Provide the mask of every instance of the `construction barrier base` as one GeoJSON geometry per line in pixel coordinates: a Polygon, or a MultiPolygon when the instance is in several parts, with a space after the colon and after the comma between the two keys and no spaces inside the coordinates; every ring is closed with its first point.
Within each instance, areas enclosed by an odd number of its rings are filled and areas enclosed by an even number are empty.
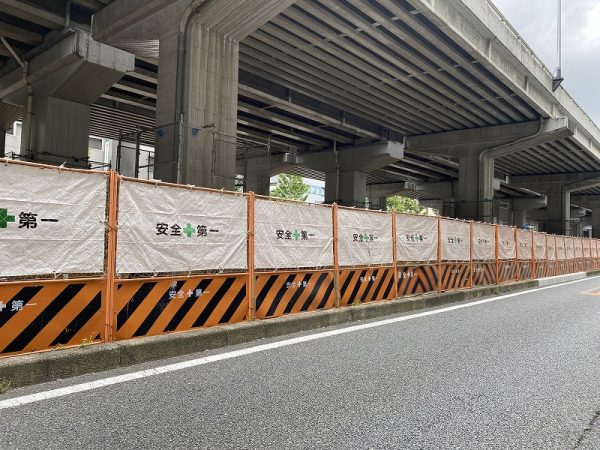
{"type": "Polygon", "coordinates": [[[546,277],[547,269],[547,263],[544,261],[535,261],[535,278],[542,278],[546,277]]]}
{"type": "Polygon", "coordinates": [[[438,290],[439,283],[438,278],[439,273],[438,271],[439,267],[436,263],[431,265],[420,265],[416,266],[410,265],[404,265],[398,266],[398,296],[402,296],[420,294],[426,293],[438,290]]]}
{"type": "Polygon", "coordinates": [[[519,268],[518,262],[513,260],[503,260],[499,262],[499,268],[498,273],[499,283],[506,283],[516,281],[519,268]]]}
{"type": "Polygon", "coordinates": [[[7,355],[87,344],[103,339],[105,318],[103,307],[106,295],[106,279],[87,279],[85,280],[53,281],[38,281],[11,283],[0,283],[0,355],[7,355]]]}
{"type": "Polygon", "coordinates": [[[141,336],[148,336],[190,330],[195,328],[240,322],[246,318],[248,310],[247,283],[248,275],[233,274],[184,277],[147,278],[116,281],[115,303],[116,319],[116,339],[120,340],[141,336]]]}
{"type": "Polygon", "coordinates": [[[395,295],[394,286],[394,267],[374,267],[370,268],[363,268],[341,269],[339,280],[340,288],[340,306],[347,306],[351,304],[393,299],[395,295]]]}
{"type": "Polygon", "coordinates": [[[473,286],[482,286],[496,284],[496,262],[473,262],[473,286]]]}
{"type": "Polygon", "coordinates": [[[523,261],[519,261],[517,262],[518,268],[518,279],[521,280],[527,280],[532,279],[532,261],[530,260],[527,260],[523,261]]]}
{"type": "Polygon", "coordinates": [[[441,283],[440,288],[442,291],[446,291],[469,288],[471,283],[471,272],[470,263],[442,263],[440,270],[440,281],[441,283]]]}
{"type": "Polygon", "coordinates": [[[256,275],[256,319],[263,319],[301,312],[332,308],[335,302],[334,279],[334,270],[304,270],[302,271],[292,271],[261,273],[256,275]]]}

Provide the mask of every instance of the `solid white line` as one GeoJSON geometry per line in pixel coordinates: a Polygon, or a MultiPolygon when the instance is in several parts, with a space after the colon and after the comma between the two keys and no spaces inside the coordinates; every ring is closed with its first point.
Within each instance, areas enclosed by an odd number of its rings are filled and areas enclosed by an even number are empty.
{"type": "Polygon", "coordinates": [[[229,359],[325,338],[388,325],[410,320],[476,306],[500,300],[533,293],[584,281],[590,280],[592,278],[586,278],[555,285],[537,288],[476,301],[408,315],[327,331],[271,343],[204,357],[168,365],[153,368],[98,380],[50,390],[0,401],[0,410],[6,409],[96,389],[186,369],[229,359]]]}

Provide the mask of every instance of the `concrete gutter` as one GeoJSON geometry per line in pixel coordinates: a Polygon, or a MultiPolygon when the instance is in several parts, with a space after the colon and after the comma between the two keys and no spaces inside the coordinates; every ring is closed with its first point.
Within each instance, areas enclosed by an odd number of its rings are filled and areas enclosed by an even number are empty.
{"type": "Polygon", "coordinates": [[[460,302],[474,301],[480,298],[559,284],[588,277],[600,275],[600,270],[513,283],[499,286],[489,286],[445,293],[426,294],[393,300],[369,303],[337,309],[303,313],[272,319],[201,329],[187,332],[132,339],[109,344],[95,344],[83,347],[43,352],[0,359],[0,381],[8,382],[12,388],[31,385],[129,366],[146,362],[211,350],[299,332],[398,314],[460,302]]]}

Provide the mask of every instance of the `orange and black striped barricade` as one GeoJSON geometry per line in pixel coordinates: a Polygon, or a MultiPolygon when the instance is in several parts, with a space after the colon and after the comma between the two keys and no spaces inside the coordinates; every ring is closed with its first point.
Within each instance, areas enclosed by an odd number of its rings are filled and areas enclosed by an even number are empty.
{"type": "Polygon", "coordinates": [[[497,283],[496,264],[496,226],[491,224],[483,223],[473,223],[472,248],[473,286],[483,286],[497,283]]]}
{"type": "Polygon", "coordinates": [[[240,322],[248,318],[250,309],[250,292],[248,270],[249,216],[249,195],[155,182],[149,182],[121,177],[118,198],[119,224],[117,235],[116,270],[113,317],[115,339],[124,339],[182,331],[203,327],[240,322]]]}
{"type": "Polygon", "coordinates": [[[103,339],[105,318],[103,308],[106,298],[106,280],[102,278],[98,279],[87,278],[68,280],[40,280],[0,284],[0,338],[0,352],[1,356],[48,349],[89,344],[103,339]]]}
{"type": "Polygon", "coordinates": [[[255,298],[257,320],[301,312],[334,308],[336,297],[333,242],[333,207],[285,200],[272,199],[257,196],[255,201],[254,220],[255,225],[254,238],[255,298]]]}
{"type": "Polygon", "coordinates": [[[546,276],[550,277],[558,275],[558,263],[557,240],[555,235],[550,235],[548,234],[546,238],[547,248],[547,265],[546,276]]]}
{"type": "Polygon", "coordinates": [[[399,297],[436,291],[439,289],[439,217],[405,214],[396,214],[396,248],[397,270],[397,291],[399,297]]]}
{"type": "Polygon", "coordinates": [[[440,242],[441,258],[439,279],[441,291],[447,291],[472,287],[471,257],[471,222],[454,219],[440,218],[440,242]]]}
{"type": "Polygon", "coordinates": [[[516,230],[518,248],[517,252],[518,260],[518,276],[519,280],[529,280],[533,278],[533,232],[519,229],[516,230]]]}
{"type": "Polygon", "coordinates": [[[535,278],[537,279],[546,277],[547,269],[547,260],[548,256],[547,245],[547,239],[545,233],[534,232],[534,248],[533,252],[534,256],[535,278]]]}
{"type": "Polygon", "coordinates": [[[396,297],[395,280],[395,272],[393,256],[393,218],[392,213],[381,211],[372,211],[341,207],[336,207],[337,217],[335,224],[337,225],[338,251],[340,296],[340,306],[347,306],[353,304],[392,299],[396,297]]]}
{"type": "Polygon", "coordinates": [[[215,275],[121,279],[117,280],[114,303],[116,331],[115,337],[120,340],[135,337],[156,335],[224,324],[236,323],[244,320],[248,311],[247,274],[220,274],[215,275]]]}
{"type": "Polygon", "coordinates": [[[0,262],[0,356],[94,343],[106,338],[105,327],[107,304],[107,284],[106,269],[108,257],[105,244],[109,229],[109,192],[111,188],[111,174],[107,172],[95,172],[8,161],[3,161],[0,170],[0,240],[5,257],[0,262]]]}
{"type": "Polygon", "coordinates": [[[583,252],[583,270],[585,271],[589,271],[592,269],[591,250],[591,239],[587,238],[582,238],[583,252]]]}
{"type": "Polygon", "coordinates": [[[498,283],[501,284],[516,281],[518,278],[518,271],[519,265],[517,259],[517,245],[516,241],[515,228],[507,226],[499,225],[498,228],[498,283]]]}
{"type": "Polygon", "coordinates": [[[584,245],[583,239],[579,237],[574,237],[575,259],[575,272],[581,272],[585,270],[584,251],[583,249],[584,245]]]}

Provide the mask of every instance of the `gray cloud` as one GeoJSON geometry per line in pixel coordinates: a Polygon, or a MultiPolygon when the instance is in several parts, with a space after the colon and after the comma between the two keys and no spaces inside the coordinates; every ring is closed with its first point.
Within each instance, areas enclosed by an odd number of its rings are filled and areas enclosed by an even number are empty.
{"type": "MultiPolygon", "coordinates": [[[[562,72],[565,79],[564,86],[575,100],[597,124],[600,124],[600,78],[598,74],[600,67],[600,0],[563,0],[563,67],[562,72]]],[[[557,0],[493,0],[499,8],[547,67],[553,72],[557,66],[556,37],[557,0]]]]}

